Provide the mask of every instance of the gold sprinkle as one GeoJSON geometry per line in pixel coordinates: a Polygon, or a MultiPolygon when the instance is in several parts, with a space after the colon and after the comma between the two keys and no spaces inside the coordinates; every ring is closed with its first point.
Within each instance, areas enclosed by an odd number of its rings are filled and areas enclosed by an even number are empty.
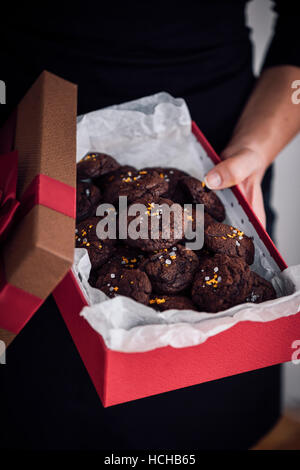
{"type": "Polygon", "coordinates": [[[149,303],[152,304],[156,303],[159,304],[164,303],[166,300],[162,298],[163,299],[156,298],[154,299],[150,299],[149,303]]]}
{"type": "Polygon", "coordinates": [[[215,276],[211,279],[207,281],[205,281],[207,285],[213,285],[213,287],[217,287],[218,283],[217,279],[218,275],[216,274],[213,275],[215,276]]]}

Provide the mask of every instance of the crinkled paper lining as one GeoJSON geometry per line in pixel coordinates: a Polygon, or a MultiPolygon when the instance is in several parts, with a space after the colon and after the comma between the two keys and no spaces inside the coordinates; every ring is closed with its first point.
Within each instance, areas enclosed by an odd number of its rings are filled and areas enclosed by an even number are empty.
{"type": "MultiPolygon", "coordinates": [[[[184,310],[171,310],[160,313],[131,299],[121,296],[111,299],[97,289],[92,288],[88,283],[90,263],[86,249],[75,249],[74,273],[89,305],[82,310],[81,314],[98,333],[102,335],[107,346],[111,349],[126,352],[142,352],[169,345],[178,348],[196,345],[242,321],[255,321],[264,322],[295,314],[300,310],[300,266],[293,266],[281,273],[279,268],[260,239],[244,211],[230,189],[217,192],[226,208],[227,222],[240,228],[248,235],[254,238],[256,253],[252,269],[273,283],[279,298],[260,304],[242,304],[217,314],[184,310]]],[[[87,114],[78,118],[77,137],[77,162],[89,151],[101,151],[111,154],[122,164],[130,164],[140,168],[147,166],[156,166],[177,167],[201,179],[214,164],[191,132],[191,119],[185,102],[181,99],[175,99],[163,92],[149,97],[87,114]]]]}

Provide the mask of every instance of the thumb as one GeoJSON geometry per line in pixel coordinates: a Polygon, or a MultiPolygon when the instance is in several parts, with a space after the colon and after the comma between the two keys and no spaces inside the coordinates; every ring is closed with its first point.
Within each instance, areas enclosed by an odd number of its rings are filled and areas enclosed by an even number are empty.
{"type": "Polygon", "coordinates": [[[211,170],[207,174],[205,178],[205,183],[209,189],[224,189],[240,183],[253,173],[257,168],[257,156],[252,150],[246,149],[228,155],[228,154],[225,150],[222,155],[227,158],[218,164],[211,170]]]}

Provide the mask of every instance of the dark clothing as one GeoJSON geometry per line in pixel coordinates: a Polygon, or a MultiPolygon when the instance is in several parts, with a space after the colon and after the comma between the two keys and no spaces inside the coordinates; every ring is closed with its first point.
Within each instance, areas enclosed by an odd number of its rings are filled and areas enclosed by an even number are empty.
{"type": "MultiPolygon", "coordinates": [[[[252,70],[252,54],[249,30],[245,24],[245,1],[213,1],[183,2],[180,7],[169,1],[137,2],[81,4],[80,10],[59,8],[59,16],[52,2],[49,11],[44,4],[31,10],[27,3],[15,15],[8,17],[2,33],[6,37],[7,49],[1,58],[4,72],[2,77],[7,85],[7,107],[1,109],[3,120],[44,68],[79,85],[78,114],[84,113],[107,106],[163,91],[186,100],[192,116],[217,151],[221,151],[228,141],[237,120],[255,82],[252,70]]],[[[125,449],[178,448],[193,449],[248,448],[272,426],[279,416],[280,390],[280,367],[271,367],[109,408],[103,408],[53,299],[49,298],[12,344],[7,355],[7,366],[2,366],[0,373],[5,379],[2,401],[8,413],[5,435],[0,444],[12,448],[125,449]]],[[[277,1],[279,16],[277,32],[266,59],[266,66],[286,63],[300,65],[299,43],[296,38],[295,11],[291,16],[284,2],[277,1]],[[288,56],[283,55],[288,43],[288,56]],[[294,37],[294,49],[289,48],[294,37]]],[[[270,169],[264,182],[264,192],[270,232],[273,214],[270,209],[270,169]]]]}

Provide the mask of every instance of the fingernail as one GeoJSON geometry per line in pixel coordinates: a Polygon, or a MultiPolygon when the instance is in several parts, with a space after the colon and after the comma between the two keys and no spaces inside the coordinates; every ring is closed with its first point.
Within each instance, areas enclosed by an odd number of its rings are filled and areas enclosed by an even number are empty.
{"type": "Polygon", "coordinates": [[[221,178],[220,174],[216,171],[215,171],[208,173],[205,178],[205,182],[208,188],[211,189],[217,189],[221,184],[221,178]]]}

